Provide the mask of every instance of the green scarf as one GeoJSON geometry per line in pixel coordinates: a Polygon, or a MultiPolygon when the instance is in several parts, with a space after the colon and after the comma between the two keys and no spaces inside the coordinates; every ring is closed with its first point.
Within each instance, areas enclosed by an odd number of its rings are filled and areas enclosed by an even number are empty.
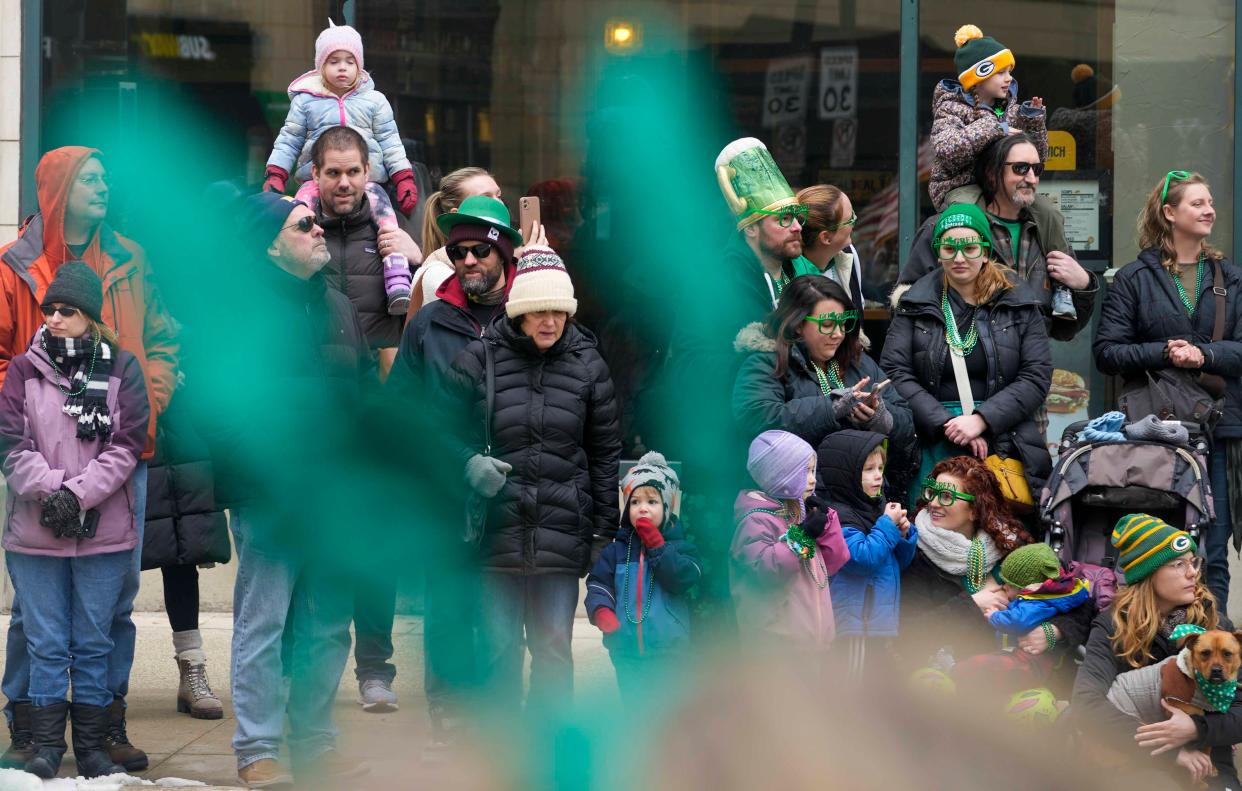
{"type": "MultiPolygon", "coordinates": [[[[1198,687],[1215,711],[1223,713],[1228,710],[1234,701],[1238,684],[1237,678],[1219,682],[1212,682],[1205,677],[1196,669],[1194,674],[1196,683],[1198,687]]],[[[1203,634],[1206,630],[1202,627],[1191,624],[1183,624],[1176,627],[1172,632],[1170,636],[1172,640],[1177,641],[1192,634],[1203,634]]]]}

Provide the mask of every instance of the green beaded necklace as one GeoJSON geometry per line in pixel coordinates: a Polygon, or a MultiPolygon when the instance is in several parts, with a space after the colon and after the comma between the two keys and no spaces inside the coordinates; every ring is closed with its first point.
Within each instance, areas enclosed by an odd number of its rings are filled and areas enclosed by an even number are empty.
{"type": "MultiPolygon", "coordinates": [[[[1170,274],[1172,278],[1181,301],[1187,310],[1188,314],[1193,315],[1195,305],[1191,302],[1190,298],[1182,284],[1180,275],[1177,272],[1170,270],[1170,274]]],[[[1195,290],[1196,300],[1201,291],[1205,268],[1206,252],[1201,252],[1198,259],[1197,264],[1195,284],[1195,290]]]]}
{"type": "Polygon", "coordinates": [[[779,510],[756,508],[750,510],[742,516],[739,522],[756,513],[766,513],[783,519],[787,525],[787,531],[778,538],[799,558],[803,569],[821,591],[828,586],[830,579],[822,558],[815,557],[815,543],[802,529],[800,525],[792,524],[787,510],[783,507],[779,510]],[[812,562],[816,562],[822,575],[818,579],[812,567],[812,562]]]}
{"type": "Polygon", "coordinates": [[[941,307],[946,330],[945,340],[952,353],[960,357],[967,357],[972,353],[978,342],[978,334],[975,319],[972,314],[970,327],[964,339],[961,335],[951,309],[947,286],[942,293],[941,307]]]}
{"type": "Polygon", "coordinates": [[[632,532],[627,542],[626,566],[627,570],[622,594],[625,601],[625,613],[628,621],[633,624],[638,625],[647,619],[654,596],[650,595],[654,579],[654,575],[649,562],[647,572],[645,589],[648,593],[641,616],[636,620],[634,616],[629,592],[631,575],[628,571],[632,555],[632,549],[634,541],[634,535],[632,532]]]}
{"type": "Polygon", "coordinates": [[[834,360],[829,363],[826,370],[819,367],[816,363],[812,362],[810,364],[815,373],[822,393],[826,398],[829,397],[832,389],[841,389],[846,386],[841,375],[839,364],[834,360]]]}
{"type": "Polygon", "coordinates": [[[60,377],[64,376],[67,381],[71,382],[71,378],[64,374],[54,360],[47,348],[46,334],[41,334],[41,346],[57,376],[55,383],[62,394],[67,397],[75,397],[84,393],[90,383],[98,356],[99,346],[99,340],[95,339],[92,349],[92,354],[89,366],[84,380],[81,389],[71,392],[61,384],[60,377]]]}
{"type": "Polygon", "coordinates": [[[968,593],[973,595],[983,588],[987,570],[984,568],[985,554],[983,543],[980,539],[976,538],[971,541],[968,556],[967,574],[965,578],[965,585],[968,593]]]}
{"type": "Polygon", "coordinates": [[[782,293],[785,286],[786,287],[790,281],[789,277],[782,272],[781,276],[773,280],[775,292],[778,300],[782,293]]]}

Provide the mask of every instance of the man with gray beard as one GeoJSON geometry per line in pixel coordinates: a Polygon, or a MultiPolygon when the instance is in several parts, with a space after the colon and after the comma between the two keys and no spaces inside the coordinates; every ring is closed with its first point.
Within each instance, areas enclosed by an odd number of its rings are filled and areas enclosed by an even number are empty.
{"type": "MultiPolygon", "coordinates": [[[[1030,285],[1041,297],[1044,316],[1050,337],[1060,341],[1068,341],[1089,324],[1099,287],[1098,278],[1079,264],[1071,250],[1042,250],[1037,222],[1029,209],[1035,198],[1043,165],[1033,141],[1023,132],[1001,138],[981,151],[976,161],[975,176],[982,192],[977,204],[987,213],[996,249],[991,252],[1030,285]],[[1053,305],[1056,284],[1065,285],[1072,300],[1072,310],[1053,305]]],[[[899,278],[898,289],[902,289],[940,265],[935,257],[931,243],[938,214],[926,221],[915,236],[908,258],[899,278]]],[[[895,292],[893,305],[902,292],[895,292]]]]}

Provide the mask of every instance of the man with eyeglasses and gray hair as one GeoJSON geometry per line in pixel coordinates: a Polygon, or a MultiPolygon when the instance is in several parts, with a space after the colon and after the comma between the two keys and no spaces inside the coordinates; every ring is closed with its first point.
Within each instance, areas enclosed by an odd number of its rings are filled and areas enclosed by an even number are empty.
{"type": "MultiPolygon", "coordinates": [[[[1053,340],[1070,341],[1089,324],[1099,289],[1099,279],[1079,264],[1072,250],[1043,250],[1036,216],[1031,212],[1044,166],[1034,141],[1024,133],[1014,133],[997,140],[981,151],[975,162],[975,179],[981,190],[977,203],[989,220],[997,258],[1014,271],[1040,296],[1047,330],[1053,340]]],[[[933,254],[932,238],[939,214],[926,220],[915,236],[891,300],[894,306],[912,283],[939,265],[933,254]]]]}

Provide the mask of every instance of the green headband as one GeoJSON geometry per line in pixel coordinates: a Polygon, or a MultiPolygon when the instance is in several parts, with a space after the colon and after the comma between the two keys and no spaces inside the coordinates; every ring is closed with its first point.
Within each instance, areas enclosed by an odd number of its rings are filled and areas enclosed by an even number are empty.
{"type": "Polygon", "coordinates": [[[980,241],[984,243],[990,248],[994,247],[991,231],[991,225],[983,210],[974,204],[967,204],[959,203],[948,206],[941,214],[935,226],[931,243],[933,249],[940,244],[941,238],[946,231],[956,228],[967,228],[973,230],[979,235],[980,241]]]}

